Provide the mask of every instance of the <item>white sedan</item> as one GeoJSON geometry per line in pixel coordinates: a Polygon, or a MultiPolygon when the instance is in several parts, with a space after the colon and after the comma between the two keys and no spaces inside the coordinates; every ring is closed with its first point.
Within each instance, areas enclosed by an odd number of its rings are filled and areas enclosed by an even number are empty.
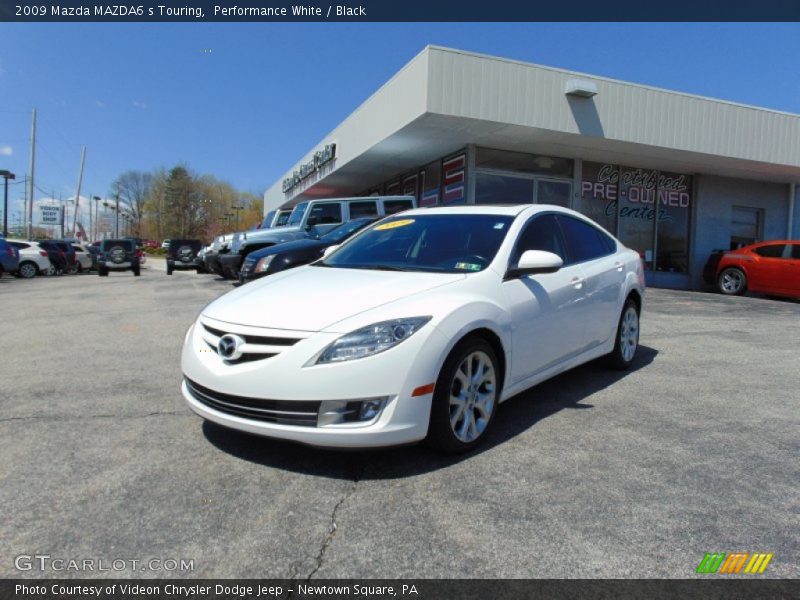
{"type": "Polygon", "coordinates": [[[642,259],[597,225],[575,211],[547,205],[518,206],[469,206],[414,210],[386,218],[347,241],[315,263],[268,277],[234,290],[208,305],[187,333],[182,353],[182,395],[195,413],[220,425],[256,434],[321,446],[364,447],[398,445],[426,439],[444,451],[468,451],[488,436],[499,403],[563,371],[604,355],[616,368],[630,367],[636,356],[644,283],[642,259]]]}

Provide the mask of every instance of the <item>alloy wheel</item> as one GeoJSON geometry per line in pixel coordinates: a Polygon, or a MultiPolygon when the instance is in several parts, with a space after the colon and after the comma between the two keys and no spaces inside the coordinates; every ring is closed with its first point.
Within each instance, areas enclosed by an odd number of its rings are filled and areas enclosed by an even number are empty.
{"type": "Polygon", "coordinates": [[[37,270],[36,266],[30,263],[25,263],[19,267],[19,273],[21,277],[26,278],[33,278],[37,275],[37,270]]]}
{"type": "Polygon", "coordinates": [[[451,382],[449,398],[450,410],[450,425],[454,434],[461,442],[470,443],[482,435],[488,424],[495,408],[497,387],[495,370],[489,356],[484,351],[476,350],[467,355],[458,366],[451,382]]]}
{"type": "Polygon", "coordinates": [[[639,339],[639,321],[638,314],[634,306],[628,306],[625,312],[622,320],[620,336],[620,348],[623,358],[627,362],[633,361],[637,348],[639,339]]]}
{"type": "Polygon", "coordinates": [[[737,269],[728,269],[723,272],[720,277],[720,286],[723,292],[729,294],[738,294],[742,289],[744,285],[744,276],[742,272],[737,269]]]}

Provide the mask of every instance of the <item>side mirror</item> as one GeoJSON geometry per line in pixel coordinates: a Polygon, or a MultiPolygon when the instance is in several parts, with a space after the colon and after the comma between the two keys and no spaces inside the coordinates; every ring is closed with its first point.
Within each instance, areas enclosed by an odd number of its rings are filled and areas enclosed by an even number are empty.
{"type": "Polygon", "coordinates": [[[517,278],[528,275],[552,273],[557,272],[563,265],[563,260],[557,255],[551,252],[536,250],[530,250],[523,252],[516,267],[510,268],[506,274],[505,279],[507,280],[517,278]]]}
{"type": "Polygon", "coordinates": [[[337,249],[338,249],[340,245],[338,244],[336,245],[328,246],[328,247],[324,249],[323,253],[322,258],[325,258],[331,254],[337,249]]]}

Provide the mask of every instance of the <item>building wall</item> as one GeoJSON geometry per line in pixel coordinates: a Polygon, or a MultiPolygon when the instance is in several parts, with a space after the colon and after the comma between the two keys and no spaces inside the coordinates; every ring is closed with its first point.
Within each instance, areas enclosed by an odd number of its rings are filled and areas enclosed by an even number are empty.
{"type": "Polygon", "coordinates": [[[709,287],[703,282],[702,273],[704,264],[714,249],[729,249],[731,231],[731,220],[733,205],[763,209],[763,240],[784,239],[787,233],[788,211],[788,186],[784,184],[771,183],[729,178],[700,174],[697,178],[697,202],[694,217],[694,245],[692,253],[691,284],[694,289],[705,289],[709,287]]]}
{"type": "Polygon", "coordinates": [[[800,183],[795,186],[794,208],[793,215],[793,226],[791,234],[789,239],[800,239],[800,183]]]}

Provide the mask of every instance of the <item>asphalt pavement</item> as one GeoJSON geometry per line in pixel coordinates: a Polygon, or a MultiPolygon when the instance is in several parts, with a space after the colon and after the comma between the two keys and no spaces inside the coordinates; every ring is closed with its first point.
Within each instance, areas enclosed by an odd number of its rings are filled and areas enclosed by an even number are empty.
{"type": "Polygon", "coordinates": [[[0,281],[0,373],[3,389],[0,399],[0,575],[4,577],[436,577],[547,578],[576,577],[692,577],[706,551],[775,553],[764,577],[797,577],[800,554],[800,443],[800,303],[650,289],[646,295],[639,357],[633,370],[620,374],[593,363],[562,375],[501,405],[491,442],[465,457],[446,457],[419,446],[385,450],[334,452],[256,438],[205,423],[188,410],[181,397],[179,355],[185,332],[203,306],[232,287],[214,276],[182,272],[167,277],[158,259],[151,259],[141,277],[120,273],[0,281]],[[63,560],[192,560],[192,570],[141,570],[141,566],[99,572],[16,569],[15,557],[40,554],[63,560]]]}

